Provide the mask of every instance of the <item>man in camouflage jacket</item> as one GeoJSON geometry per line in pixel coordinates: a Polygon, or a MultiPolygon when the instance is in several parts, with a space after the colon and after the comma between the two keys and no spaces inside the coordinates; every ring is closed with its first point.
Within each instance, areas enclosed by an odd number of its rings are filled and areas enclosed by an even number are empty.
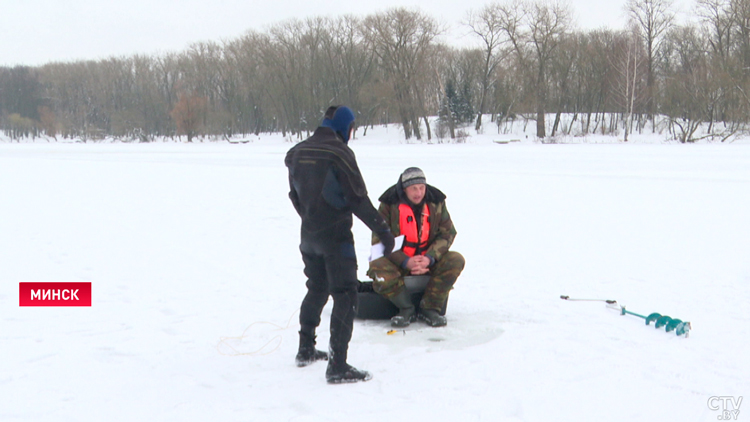
{"type": "MultiPolygon", "coordinates": [[[[392,326],[403,327],[408,325],[418,317],[432,326],[446,325],[447,321],[440,313],[447,300],[450,291],[464,267],[465,261],[460,253],[449,250],[457,233],[445,204],[446,196],[439,189],[427,184],[424,174],[420,169],[413,167],[405,170],[395,185],[391,187],[379,198],[380,204],[378,211],[384,217],[394,236],[405,234],[406,238],[403,248],[370,262],[368,274],[373,280],[374,290],[395,304],[400,309],[399,314],[392,318],[392,326]],[[410,275],[429,274],[430,279],[427,285],[417,313],[405,288],[404,277],[410,275]]],[[[372,241],[374,245],[380,241],[377,234],[373,232],[372,241]]]]}

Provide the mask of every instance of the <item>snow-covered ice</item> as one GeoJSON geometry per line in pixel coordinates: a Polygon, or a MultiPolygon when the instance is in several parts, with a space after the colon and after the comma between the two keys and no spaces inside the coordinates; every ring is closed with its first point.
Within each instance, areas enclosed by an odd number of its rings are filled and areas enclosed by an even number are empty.
{"type": "MultiPolygon", "coordinates": [[[[750,146],[746,144],[679,145],[674,143],[547,145],[525,142],[498,145],[488,142],[431,145],[402,143],[398,131],[376,131],[352,143],[373,201],[409,166],[421,166],[430,182],[448,194],[448,206],[459,233],[452,248],[466,256],[467,266],[450,297],[447,327],[434,329],[419,323],[390,336],[387,322],[356,321],[349,362],[375,375],[369,383],[327,386],[322,362],[300,369],[293,364],[297,345],[297,311],[305,290],[298,241],[299,220],[289,201],[284,155],[291,144],[277,137],[235,145],[226,143],[182,144],[0,144],[0,421],[392,421],[415,420],[464,421],[711,421],[721,414],[707,406],[711,396],[746,396],[750,390],[750,146]],[[92,281],[92,308],[33,308],[17,306],[20,281],[92,281]],[[637,313],[657,312],[693,322],[687,340],[606,308],[601,302],[562,302],[561,296],[613,299],[637,313]]],[[[370,233],[358,220],[354,227],[361,279],[365,280],[370,233]]],[[[326,348],[331,301],[319,330],[318,345],[326,348]]],[[[750,418],[750,404],[743,404],[738,420],[750,418]]]]}

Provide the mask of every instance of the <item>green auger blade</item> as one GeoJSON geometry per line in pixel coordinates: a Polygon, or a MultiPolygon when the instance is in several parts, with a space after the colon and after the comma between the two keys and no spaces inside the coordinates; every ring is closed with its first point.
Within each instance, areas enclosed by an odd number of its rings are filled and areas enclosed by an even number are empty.
{"type": "Polygon", "coordinates": [[[665,315],[657,319],[655,326],[656,330],[663,326],[665,326],[671,322],[672,318],[668,316],[665,315]]]}
{"type": "Polygon", "coordinates": [[[670,332],[676,329],[678,325],[684,322],[678,319],[672,319],[666,326],[665,328],[667,332],[670,332]]]}
{"type": "Polygon", "coordinates": [[[670,332],[674,330],[677,336],[685,335],[687,337],[691,328],[691,322],[684,322],[679,319],[675,319],[668,316],[657,313],[652,313],[647,316],[648,317],[628,311],[623,307],[621,309],[621,315],[629,314],[637,316],[645,319],[645,324],[649,326],[651,322],[655,322],[655,328],[658,329],[665,326],[666,332],[670,332]]]}
{"type": "Polygon", "coordinates": [[[645,323],[646,325],[650,325],[650,322],[655,321],[656,321],[663,316],[662,315],[658,313],[652,313],[647,317],[645,319],[645,323]]]}

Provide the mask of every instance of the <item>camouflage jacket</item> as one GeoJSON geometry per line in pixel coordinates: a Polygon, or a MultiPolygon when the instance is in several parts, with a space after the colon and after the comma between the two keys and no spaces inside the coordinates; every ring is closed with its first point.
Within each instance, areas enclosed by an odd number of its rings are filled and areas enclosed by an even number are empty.
{"type": "MultiPolygon", "coordinates": [[[[446,196],[438,189],[428,184],[426,188],[425,202],[430,210],[428,219],[430,227],[426,254],[439,261],[449,249],[457,233],[445,203],[446,196]]],[[[399,205],[408,202],[399,181],[397,185],[391,187],[379,198],[380,204],[378,211],[384,218],[394,236],[399,236],[401,232],[399,227],[400,217],[399,205]]],[[[402,250],[392,252],[387,258],[400,267],[408,257],[402,250]]],[[[377,234],[372,233],[372,245],[380,242],[377,234]]]]}

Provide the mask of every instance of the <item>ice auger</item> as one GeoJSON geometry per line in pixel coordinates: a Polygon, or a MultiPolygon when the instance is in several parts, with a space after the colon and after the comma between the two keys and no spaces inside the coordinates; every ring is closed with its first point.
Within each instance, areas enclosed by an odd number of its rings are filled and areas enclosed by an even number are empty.
{"type": "Polygon", "coordinates": [[[564,300],[573,301],[599,301],[607,303],[608,307],[616,308],[619,307],[620,315],[632,315],[644,319],[646,325],[650,325],[651,322],[655,322],[655,328],[658,329],[662,327],[665,327],[666,332],[674,331],[677,336],[683,335],[688,338],[692,323],[653,312],[647,316],[641,315],[627,310],[625,306],[618,305],[616,300],[594,299],[573,299],[564,295],[559,297],[564,300]]]}

